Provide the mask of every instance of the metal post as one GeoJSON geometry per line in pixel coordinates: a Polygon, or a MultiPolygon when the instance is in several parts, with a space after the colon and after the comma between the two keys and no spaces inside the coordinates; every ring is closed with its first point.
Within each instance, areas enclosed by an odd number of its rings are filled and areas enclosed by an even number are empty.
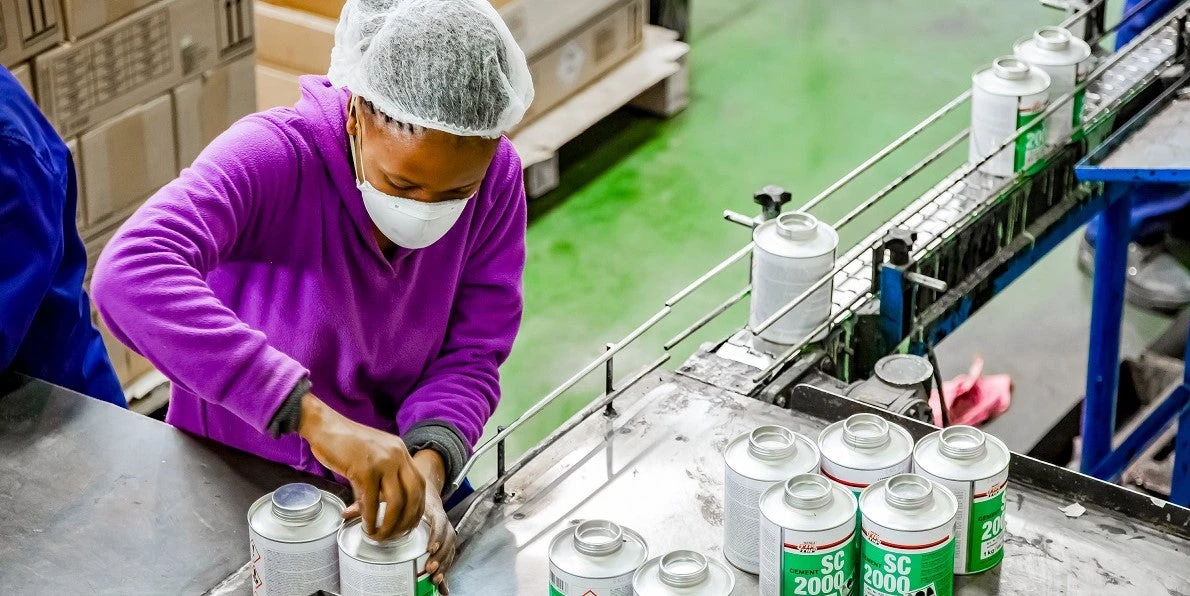
{"type": "Polygon", "coordinates": [[[899,344],[904,337],[906,308],[904,303],[905,291],[903,272],[896,266],[886,264],[881,267],[879,272],[880,300],[880,328],[888,349],[899,344]]]}
{"type": "MultiPolygon", "coordinates": [[[[611,396],[614,392],[614,358],[609,358],[605,364],[605,391],[604,395],[611,396]]],[[[614,406],[614,400],[609,400],[605,408],[603,415],[607,417],[616,417],[618,414],[614,406]]],[[[615,345],[611,343],[606,343],[606,350],[610,351],[615,345]]]]}
{"type": "Polygon", "coordinates": [[[1082,450],[1080,470],[1089,474],[1107,457],[1111,450],[1115,425],[1121,331],[1121,319],[1123,313],[1128,244],[1130,240],[1131,185],[1124,183],[1107,183],[1104,190],[1108,205],[1102,214],[1095,250],[1087,382],[1082,418],[1082,450]]]}
{"type": "MultiPolygon", "coordinates": [[[[502,439],[497,442],[497,478],[503,479],[506,471],[506,458],[505,441],[502,439]]],[[[493,501],[498,504],[506,503],[508,496],[504,483],[501,483],[497,489],[493,497],[493,501]]],[[[503,432],[506,428],[499,424],[497,428],[498,433],[503,432]]]]}

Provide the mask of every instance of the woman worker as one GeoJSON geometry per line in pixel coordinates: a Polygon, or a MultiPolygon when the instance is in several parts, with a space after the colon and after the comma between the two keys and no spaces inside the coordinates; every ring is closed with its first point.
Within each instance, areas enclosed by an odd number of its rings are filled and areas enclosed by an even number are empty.
{"type": "Polygon", "coordinates": [[[454,556],[454,535],[443,510],[441,491],[464,464],[499,399],[498,367],[508,355],[521,319],[526,209],[519,158],[504,134],[522,118],[534,94],[524,55],[488,0],[348,0],[339,21],[329,76],[301,78],[302,96],[295,106],[246,116],[210,144],[190,167],[142,206],[107,245],[93,275],[92,290],[101,315],[118,338],[152,361],[173,383],[167,421],[182,429],[311,473],[343,476],[351,485],[367,531],[380,540],[410,529],[425,515],[431,524],[429,573],[440,587],[454,556]],[[376,517],[379,502],[387,503],[383,520],[376,517]]]}

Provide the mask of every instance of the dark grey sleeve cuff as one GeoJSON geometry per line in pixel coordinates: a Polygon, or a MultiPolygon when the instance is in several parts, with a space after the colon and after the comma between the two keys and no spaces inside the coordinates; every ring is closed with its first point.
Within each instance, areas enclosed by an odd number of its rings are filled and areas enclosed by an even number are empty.
{"type": "Polygon", "coordinates": [[[303,377],[287,396],[270,421],[267,429],[272,438],[278,438],[282,435],[297,432],[300,424],[301,414],[301,401],[303,396],[310,391],[312,384],[308,378],[303,377]]]}
{"type": "Polygon", "coordinates": [[[435,420],[419,422],[402,434],[402,438],[411,454],[423,449],[429,448],[434,450],[442,457],[445,467],[445,484],[448,489],[452,482],[465,465],[468,458],[468,451],[467,446],[460,432],[449,422],[435,420]]]}

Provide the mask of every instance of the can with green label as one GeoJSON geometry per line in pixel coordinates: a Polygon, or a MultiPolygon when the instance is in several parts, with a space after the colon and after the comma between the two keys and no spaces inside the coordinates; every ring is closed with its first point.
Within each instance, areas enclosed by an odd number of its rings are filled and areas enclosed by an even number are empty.
{"type": "Polygon", "coordinates": [[[873,482],[901,473],[910,472],[912,463],[913,439],[907,430],[874,414],[859,413],[830,425],[819,435],[818,444],[821,455],[821,471],[824,476],[850,490],[857,496],[873,482]]]}
{"type": "MultiPolygon", "coordinates": [[[[371,596],[379,594],[390,596],[438,596],[438,591],[425,570],[428,559],[429,527],[425,519],[407,533],[392,540],[380,541],[372,539],[364,532],[362,520],[357,519],[343,526],[338,535],[339,552],[340,594],[344,596],[371,596]]],[[[378,510],[378,516],[383,520],[384,506],[378,510]]]]}
{"type": "Polygon", "coordinates": [[[862,516],[861,571],[864,596],[954,596],[954,532],[957,503],[954,495],[945,488],[918,474],[900,474],[872,484],[859,497],[859,508],[862,516]]]}
{"type": "Polygon", "coordinates": [[[957,499],[955,571],[960,574],[978,573],[996,566],[1003,560],[1005,502],[1004,497],[1007,484],[1010,453],[1006,446],[998,439],[970,426],[953,426],[926,436],[918,444],[914,452],[915,472],[949,489],[957,499]]]}
{"type": "Polygon", "coordinates": [[[973,85],[971,101],[972,112],[969,139],[969,162],[976,163],[995,153],[977,169],[984,173],[995,176],[1009,177],[1037,162],[1046,148],[1047,134],[1044,122],[1035,126],[999,152],[995,149],[1014,135],[1015,131],[1040,116],[1047,106],[1050,78],[1047,73],[1011,55],[995,59],[991,66],[976,71],[972,77],[973,85]]]}
{"type": "Polygon", "coordinates": [[[851,596],[854,592],[858,553],[856,536],[857,500],[852,492],[818,474],[801,474],[768,489],[760,499],[761,524],[760,559],[760,596],[851,596]]]}
{"type": "Polygon", "coordinates": [[[1045,125],[1048,131],[1048,136],[1050,144],[1064,144],[1071,140],[1072,129],[1081,124],[1086,89],[1076,92],[1076,87],[1083,82],[1093,67],[1092,51],[1088,44],[1061,27],[1048,26],[1036,30],[1032,36],[1018,41],[1014,44],[1014,55],[1047,73],[1052,81],[1048,91],[1049,104],[1066,94],[1073,94],[1072,98],[1059,107],[1048,118],[1045,125]]]}

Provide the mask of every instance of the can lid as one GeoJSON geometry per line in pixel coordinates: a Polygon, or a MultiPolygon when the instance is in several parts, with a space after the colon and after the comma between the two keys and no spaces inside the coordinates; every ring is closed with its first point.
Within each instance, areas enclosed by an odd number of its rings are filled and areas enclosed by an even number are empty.
{"type": "Polygon", "coordinates": [[[818,474],[807,473],[794,476],[784,483],[784,499],[787,504],[798,509],[818,509],[830,504],[833,499],[833,487],[829,480],[818,474]]]}
{"type": "Polygon", "coordinates": [[[423,519],[410,531],[393,539],[381,541],[371,538],[364,530],[362,520],[357,519],[343,527],[339,534],[338,541],[341,552],[345,555],[365,562],[379,564],[390,564],[413,560],[425,553],[428,547],[429,529],[427,522],[423,519]]]}
{"type": "Polygon", "coordinates": [[[781,213],[776,219],[777,231],[780,236],[794,240],[808,240],[813,239],[820,221],[810,213],[800,212],[781,213]]]}
{"type": "Polygon", "coordinates": [[[307,522],[316,518],[322,509],[322,492],[312,485],[305,483],[292,483],[284,485],[273,492],[271,500],[272,512],[277,518],[284,522],[298,523],[307,522]]]}
{"type": "Polygon", "coordinates": [[[1000,78],[1010,80],[1019,80],[1027,78],[1031,67],[1023,61],[1012,56],[1004,56],[994,60],[992,66],[994,74],[1000,78]]]}
{"type": "Polygon", "coordinates": [[[929,380],[933,374],[933,368],[927,359],[920,356],[909,354],[893,354],[879,359],[874,368],[874,372],[879,379],[887,383],[899,386],[908,386],[923,383],[929,380]]]}
{"type": "Polygon", "coordinates": [[[889,423],[879,416],[869,413],[860,413],[848,417],[843,424],[843,441],[852,447],[869,449],[881,447],[889,443],[891,439],[889,423]]]}
{"type": "Polygon", "coordinates": [[[748,450],[754,456],[763,460],[779,460],[791,457],[797,453],[796,435],[790,429],[777,425],[764,425],[753,430],[748,437],[748,450]]]}
{"type": "Polygon", "coordinates": [[[956,425],[941,430],[938,437],[939,449],[944,455],[956,459],[972,459],[982,457],[987,451],[986,446],[987,440],[984,432],[974,427],[962,425],[956,425]]]}
{"type": "Polygon", "coordinates": [[[695,586],[705,581],[709,574],[708,561],[704,555],[690,550],[677,550],[662,556],[659,567],[659,575],[663,583],[671,587],[680,588],[695,586]]]}
{"type": "Polygon", "coordinates": [[[579,524],[574,531],[574,541],[575,549],[581,553],[593,556],[602,556],[612,554],[618,551],[623,543],[623,530],[619,525],[607,520],[589,520],[579,524]]]}
{"type": "Polygon", "coordinates": [[[898,509],[909,510],[921,508],[930,500],[933,489],[932,483],[926,478],[916,474],[906,473],[896,475],[888,479],[885,494],[885,500],[891,506],[898,509]]]}
{"type": "Polygon", "coordinates": [[[1034,40],[1037,46],[1043,49],[1055,51],[1059,51],[1064,50],[1070,46],[1072,36],[1069,31],[1063,28],[1054,26],[1046,26],[1035,31],[1034,36],[1034,40]]]}
{"type": "Polygon", "coordinates": [[[650,560],[640,567],[634,575],[632,585],[634,594],[641,596],[667,596],[678,594],[689,596],[724,596],[733,592],[735,585],[735,575],[722,563],[691,550],[678,550],[650,560]]]}

